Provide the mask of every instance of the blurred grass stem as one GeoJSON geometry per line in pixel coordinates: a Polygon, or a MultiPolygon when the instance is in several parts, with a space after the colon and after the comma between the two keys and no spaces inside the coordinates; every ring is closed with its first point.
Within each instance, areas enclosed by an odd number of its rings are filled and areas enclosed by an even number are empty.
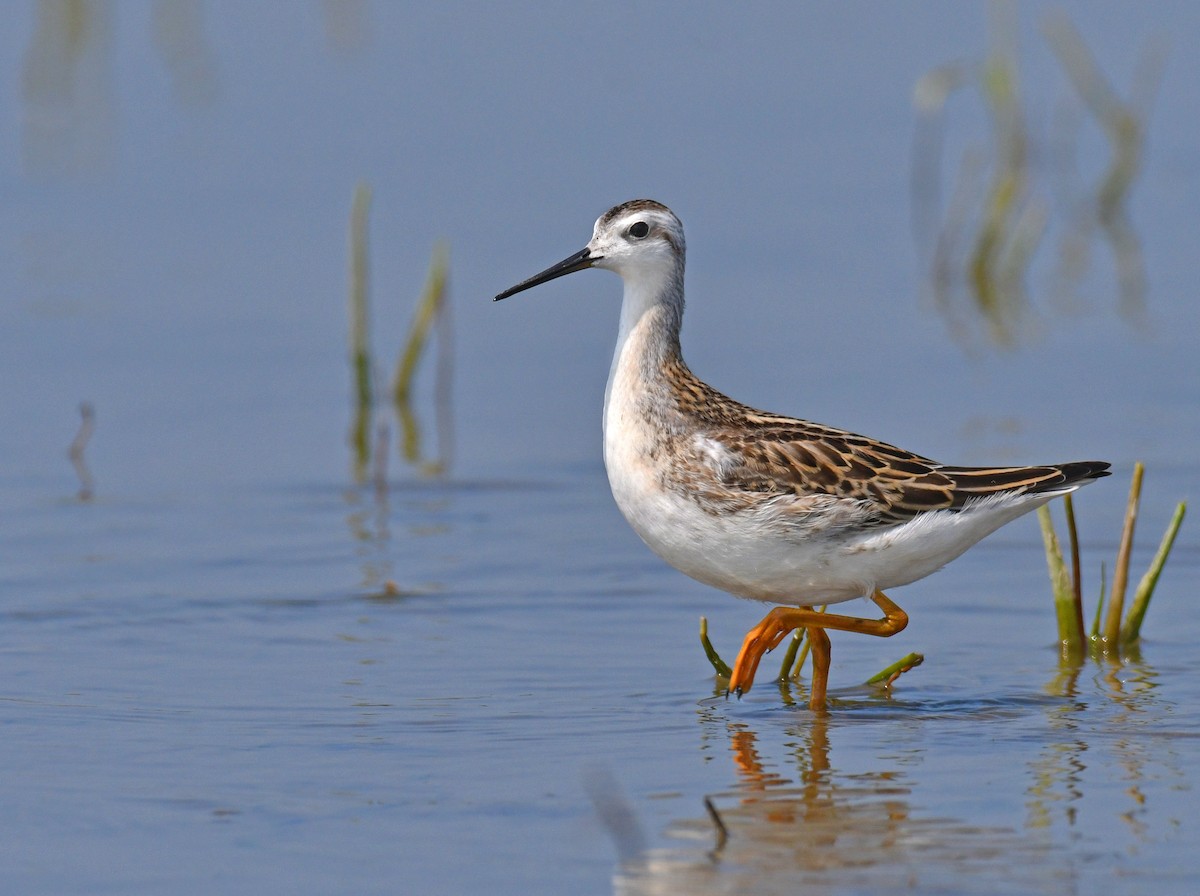
{"type": "MultiPolygon", "coordinates": [[[[392,397],[403,431],[401,450],[406,461],[420,464],[422,456],[420,430],[411,405],[412,389],[418,365],[428,346],[430,333],[434,325],[444,320],[446,315],[448,271],[448,247],[440,242],[435,248],[428,277],[420,298],[403,352],[397,364],[392,387],[392,397]]],[[[444,337],[440,342],[435,399],[438,406],[438,418],[441,423],[447,410],[444,406],[448,401],[449,339],[444,337]]],[[[441,443],[449,437],[447,428],[443,424],[439,429],[439,461],[427,465],[426,472],[440,473],[445,469],[447,445],[441,443]]]]}
{"type": "Polygon", "coordinates": [[[89,402],[85,401],[80,404],[80,426],[68,449],[68,456],[80,481],[80,488],[77,494],[79,500],[85,502],[91,500],[94,494],[94,481],[85,459],[85,451],[95,428],[95,414],[93,405],[89,402]]]}
{"type": "Polygon", "coordinates": [[[369,290],[368,219],[371,201],[371,187],[361,181],[355,188],[352,203],[349,233],[350,267],[349,274],[350,345],[351,365],[354,382],[354,409],[350,437],[354,460],[355,479],[359,482],[365,481],[371,453],[370,437],[373,397],[371,377],[370,327],[368,298],[369,290]]]}

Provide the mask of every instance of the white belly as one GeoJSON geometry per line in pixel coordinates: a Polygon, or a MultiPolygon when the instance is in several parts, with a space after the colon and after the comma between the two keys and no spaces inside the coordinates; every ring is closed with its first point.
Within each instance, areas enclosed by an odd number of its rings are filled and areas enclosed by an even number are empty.
{"type": "Polygon", "coordinates": [[[677,569],[695,579],[738,596],[777,603],[803,605],[837,602],[873,593],[870,577],[859,574],[858,565],[844,563],[836,546],[813,539],[799,542],[744,514],[713,515],[684,496],[657,488],[644,475],[609,459],[609,478],[615,500],[630,525],[653,551],[677,569]]]}
{"type": "Polygon", "coordinates": [[[781,604],[808,606],[846,601],[914,582],[934,572],[1004,524],[1051,499],[1051,495],[991,498],[963,511],[934,511],[900,525],[855,531],[815,527],[809,532],[774,512],[769,504],[754,510],[713,514],[688,496],[659,487],[652,471],[615,440],[606,440],[606,462],[614,498],[628,522],[653,551],[676,568],[695,579],[741,597],[781,604]]]}

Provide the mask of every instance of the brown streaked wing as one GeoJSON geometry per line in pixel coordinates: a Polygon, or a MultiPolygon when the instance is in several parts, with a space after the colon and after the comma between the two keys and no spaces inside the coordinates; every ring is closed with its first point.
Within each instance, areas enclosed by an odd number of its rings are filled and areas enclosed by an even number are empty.
{"type": "Polygon", "coordinates": [[[727,444],[740,463],[727,470],[723,483],[730,488],[747,489],[752,481],[757,494],[764,494],[764,480],[774,484],[773,494],[790,493],[799,496],[821,494],[866,502],[872,509],[875,524],[899,523],[925,512],[942,509],[960,510],[971,501],[1007,492],[1038,493],[1107,475],[1107,464],[1092,462],[1038,466],[985,468],[949,467],[888,444],[799,420],[786,425],[777,417],[768,426],[724,429],[711,434],[727,444]]]}
{"type": "Polygon", "coordinates": [[[722,427],[709,434],[725,443],[739,462],[723,472],[725,486],[741,489],[755,482],[760,495],[764,478],[775,484],[774,494],[787,493],[798,495],[824,494],[870,504],[877,523],[898,522],[925,511],[955,507],[955,481],[943,473],[936,462],[888,444],[876,442],[861,436],[798,420],[785,423],[777,417],[757,427],[746,420],[742,427],[722,427]]]}
{"type": "Polygon", "coordinates": [[[695,377],[677,355],[667,362],[667,375],[675,390],[678,409],[691,417],[708,436],[726,445],[733,462],[722,469],[722,486],[755,499],[790,494],[802,497],[822,494],[863,502],[872,509],[872,518],[865,522],[879,525],[906,521],[921,513],[939,509],[961,510],[970,500],[1006,492],[1040,492],[1108,475],[1108,463],[1088,461],[1054,466],[984,468],[950,467],[890,444],[812,422],[763,412],[729,398],[695,377]]]}

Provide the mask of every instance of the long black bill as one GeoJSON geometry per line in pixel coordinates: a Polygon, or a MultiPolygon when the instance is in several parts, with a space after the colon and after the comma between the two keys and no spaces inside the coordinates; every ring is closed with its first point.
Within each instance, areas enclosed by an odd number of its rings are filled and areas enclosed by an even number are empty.
{"type": "Polygon", "coordinates": [[[591,267],[600,258],[591,256],[589,248],[585,248],[577,253],[507,290],[495,296],[494,301],[498,301],[551,280],[591,267]]]}

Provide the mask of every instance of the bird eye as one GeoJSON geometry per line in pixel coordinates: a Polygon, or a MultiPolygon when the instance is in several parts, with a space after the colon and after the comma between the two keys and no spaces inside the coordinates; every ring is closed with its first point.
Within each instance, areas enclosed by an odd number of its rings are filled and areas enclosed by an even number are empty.
{"type": "Polygon", "coordinates": [[[638,221],[631,225],[628,231],[629,235],[635,238],[640,239],[648,236],[649,228],[648,224],[643,221],[638,221]]]}

